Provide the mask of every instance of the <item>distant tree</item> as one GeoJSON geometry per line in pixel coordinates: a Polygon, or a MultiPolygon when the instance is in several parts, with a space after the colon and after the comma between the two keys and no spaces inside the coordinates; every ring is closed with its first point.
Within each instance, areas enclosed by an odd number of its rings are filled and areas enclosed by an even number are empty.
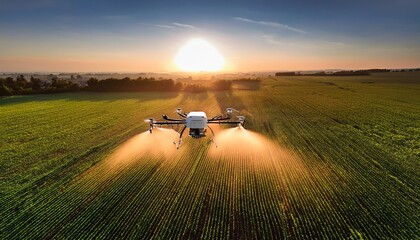
{"type": "Polygon", "coordinates": [[[2,84],[0,86],[0,96],[9,96],[13,94],[13,93],[6,85],[2,84]]]}
{"type": "Polygon", "coordinates": [[[20,81],[25,82],[26,82],[26,80],[24,76],[22,75],[18,75],[16,78],[16,82],[22,82],[20,81]]]}
{"type": "Polygon", "coordinates": [[[214,81],[212,84],[211,89],[214,90],[231,90],[232,88],[232,81],[226,80],[217,80],[219,81],[214,81]]]}
{"type": "MultiPolygon", "coordinates": [[[[260,89],[261,85],[261,79],[257,78],[253,79],[254,78],[239,78],[237,79],[233,79],[232,82],[232,88],[238,89],[251,90],[256,90],[260,89]]],[[[277,79],[276,80],[277,82],[277,79]]]]}
{"type": "Polygon", "coordinates": [[[366,70],[358,70],[358,72],[360,71],[364,71],[370,73],[374,73],[385,72],[389,72],[392,70],[388,69],[368,69],[366,70]]]}
{"type": "Polygon", "coordinates": [[[94,89],[98,86],[99,80],[95,78],[90,78],[87,82],[88,87],[92,89],[94,89]]]}
{"type": "Polygon", "coordinates": [[[32,88],[35,91],[39,91],[41,88],[41,80],[37,78],[34,78],[32,75],[30,79],[30,80],[32,88]]]}
{"type": "Polygon", "coordinates": [[[79,91],[80,89],[79,84],[71,82],[70,82],[66,89],[68,91],[72,92],[79,91]]]}
{"type": "Polygon", "coordinates": [[[12,77],[7,77],[5,80],[5,86],[6,86],[10,89],[14,89],[16,86],[15,82],[12,77]]]}
{"type": "Polygon", "coordinates": [[[184,91],[188,92],[197,93],[202,92],[206,92],[207,90],[208,89],[200,84],[188,84],[184,87],[184,91]]]}
{"type": "MultiPolygon", "coordinates": [[[[83,90],[98,91],[108,91],[112,92],[117,91],[156,91],[160,92],[181,91],[183,87],[183,84],[179,82],[175,83],[175,81],[171,79],[166,79],[160,78],[160,80],[156,80],[155,78],[143,78],[131,79],[127,77],[120,79],[111,78],[99,81],[97,78],[91,78],[86,82],[88,87],[83,90]]],[[[79,83],[75,83],[68,79],[62,79],[58,76],[50,75],[50,82],[43,82],[39,79],[32,76],[30,77],[30,81],[26,81],[23,75],[17,75],[16,81],[12,78],[5,78],[7,79],[0,78],[0,86],[2,86],[1,90],[3,95],[16,94],[47,93],[70,92],[79,91],[80,87],[79,83]]],[[[194,86],[189,90],[194,91],[206,91],[207,89],[201,86],[194,86]]]]}
{"type": "Polygon", "coordinates": [[[16,77],[16,87],[19,88],[27,88],[28,82],[23,75],[20,75],[16,77]]]}
{"type": "Polygon", "coordinates": [[[54,76],[51,80],[51,87],[57,87],[58,77],[54,76]]]}
{"type": "Polygon", "coordinates": [[[279,72],[275,73],[275,76],[294,76],[298,75],[294,72],[279,72]]]}
{"type": "Polygon", "coordinates": [[[46,86],[45,92],[48,93],[61,92],[78,91],[80,87],[79,86],[77,83],[73,83],[72,81],[64,79],[61,79],[55,76],[51,79],[51,83],[50,86],[46,86]]]}
{"type": "Polygon", "coordinates": [[[182,89],[183,85],[181,82],[177,82],[174,86],[174,89],[172,90],[176,91],[180,91],[182,89]]]}

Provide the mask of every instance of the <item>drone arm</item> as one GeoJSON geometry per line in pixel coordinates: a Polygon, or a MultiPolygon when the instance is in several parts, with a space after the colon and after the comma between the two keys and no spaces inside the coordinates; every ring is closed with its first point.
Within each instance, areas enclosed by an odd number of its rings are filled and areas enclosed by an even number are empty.
{"type": "Polygon", "coordinates": [[[224,117],[220,114],[213,117],[214,118],[209,119],[210,121],[213,120],[218,120],[223,118],[224,117]]]}
{"type": "Polygon", "coordinates": [[[237,116],[238,120],[239,121],[221,121],[225,119],[210,120],[209,119],[208,124],[235,124],[244,126],[245,121],[245,117],[241,116],[237,116]]]}
{"type": "Polygon", "coordinates": [[[224,117],[221,115],[220,114],[208,120],[211,121],[215,121],[230,120],[233,113],[233,112],[237,112],[238,113],[239,111],[235,109],[231,108],[227,108],[226,111],[226,117],[224,117]]]}
{"type": "Polygon", "coordinates": [[[215,119],[216,121],[220,121],[229,120],[232,118],[230,117],[224,117],[226,118],[215,119]]]}
{"type": "Polygon", "coordinates": [[[178,112],[178,115],[183,118],[185,119],[187,116],[185,114],[181,113],[178,112]]]}
{"type": "Polygon", "coordinates": [[[209,119],[208,122],[215,121],[219,121],[230,120],[231,118],[229,116],[224,118],[220,116],[221,117],[217,116],[216,117],[209,119]]]}
{"type": "Polygon", "coordinates": [[[184,121],[184,119],[174,119],[170,118],[166,115],[162,115],[162,118],[167,121],[184,121]]]}
{"type": "Polygon", "coordinates": [[[208,124],[242,124],[242,122],[240,121],[230,121],[228,122],[216,120],[214,121],[208,121],[208,124]]]}
{"type": "Polygon", "coordinates": [[[185,123],[187,122],[178,120],[176,121],[160,121],[154,122],[154,125],[172,125],[187,124],[185,123]]]}

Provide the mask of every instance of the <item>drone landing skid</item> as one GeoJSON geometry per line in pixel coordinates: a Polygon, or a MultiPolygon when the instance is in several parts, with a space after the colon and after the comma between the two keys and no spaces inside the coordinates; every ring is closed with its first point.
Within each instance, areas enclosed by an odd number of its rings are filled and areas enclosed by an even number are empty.
{"type": "Polygon", "coordinates": [[[178,142],[174,141],[173,143],[175,144],[177,149],[179,149],[180,146],[182,142],[182,136],[186,128],[186,126],[184,126],[181,131],[180,133],[178,142]]]}

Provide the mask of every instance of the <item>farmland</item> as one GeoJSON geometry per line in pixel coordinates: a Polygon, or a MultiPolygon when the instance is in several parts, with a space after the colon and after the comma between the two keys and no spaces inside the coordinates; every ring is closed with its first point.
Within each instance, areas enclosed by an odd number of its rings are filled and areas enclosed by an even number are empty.
{"type": "Polygon", "coordinates": [[[7,97],[0,100],[0,239],[18,239],[159,238],[230,238],[253,239],[257,238],[322,239],[364,238],[369,239],[416,239],[420,236],[420,73],[378,73],[370,76],[346,77],[265,77],[259,90],[212,91],[201,93],[74,93],[7,97]],[[142,119],[163,114],[173,115],[174,108],[181,106],[185,111],[202,110],[209,116],[224,112],[225,107],[234,107],[247,117],[245,129],[216,129],[217,148],[210,138],[194,139],[186,137],[178,151],[172,143],[177,133],[167,129],[158,129],[151,135],[147,132],[148,126],[142,119]]]}

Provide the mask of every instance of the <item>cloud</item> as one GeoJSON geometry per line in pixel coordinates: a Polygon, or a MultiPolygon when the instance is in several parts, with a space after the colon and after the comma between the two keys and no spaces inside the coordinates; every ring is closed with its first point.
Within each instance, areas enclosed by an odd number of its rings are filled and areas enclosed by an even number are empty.
{"type": "Polygon", "coordinates": [[[337,49],[339,48],[349,46],[344,43],[340,42],[322,40],[316,39],[312,39],[309,41],[301,39],[302,40],[295,39],[292,41],[285,39],[283,39],[277,36],[273,35],[269,35],[265,34],[266,35],[261,35],[260,38],[264,40],[265,43],[277,46],[277,47],[290,48],[297,48],[295,47],[310,49],[337,49]]]}
{"type": "Polygon", "coordinates": [[[153,27],[169,29],[183,28],[194,29],[198,29],[198,28],[192,25],[179,23],[175,22],[174,22],[170,24],[159,24],[141,23],[138,24],[142,25],[151,26],[153,27]]]}
{"type": "Polygon", "coordinates": [[[192,25],[178,23],[176,22],[171,23],[176,26],[181,27],[193,29],[196,29],[196,27],[192,25]]]}
{"type": "Polygon", "coordinates": [[[338,46],[344,46],[347,45],[341,42],[330,41],[326,41],[327,43],[338,46]]]}
{"type": "Polygon", "coordinates": [[[275,22],[259,21],[257,21],[245,18],[238,17],[234,17],[235,20],[248,23],[262,25],[276,28],[290,30],[288,31],[293,31],[299,33],[307,33],[306,31],[283,24],[275,22]]]}
{"type": "Polygon", "coordinates": [[[175,28],[174,26],[161,24],[156,24],[142,23],[138,23],[141,25],[156,27],[161,28],[171,29],[175,28]]]}
{"type": "Polygon", "coordinates": [[[154,26],[162,28],[166,28],[170,29],[175,28],[173,26],[161,24],[155,24],[157,25],[152,25],[154,26]]]}
{"type": "Polygon", "coordinates": [[[261,38],[263,38],[267,43],[275,45],[280,45],[278,46],[284,45],[284,42],[279,41],[278,39],[270,35],[262,35],[261,38]]]}

